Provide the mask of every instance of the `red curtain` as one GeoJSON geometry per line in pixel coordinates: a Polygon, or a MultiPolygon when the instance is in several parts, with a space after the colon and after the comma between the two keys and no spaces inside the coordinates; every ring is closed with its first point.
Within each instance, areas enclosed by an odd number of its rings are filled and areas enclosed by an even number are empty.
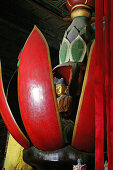
{"type": "Polygon", "coordinates": [[[94,85],[95,91],[95,170],[104,170],[104,124],[105,100],[105,90],[104,86],[105,82],[104,65],[105,65],[104,58],[104,46],[103,27],[103,0],[96,0],[95,3],[95,81],[94,85]]]}
{"type": "Polygon", "coordinates": [[[105,81],[106,99],[106,108],[107,126],[107,146],[108,164],[108,168],[109,170],[113,170],[113,30],[113,1],[111,0],[104,0],[104,5],[105,23],[105,68],[106,72],[105,77],[105,81]]]}
{"type": "Polygon", "coordinates": [[[110,154],[111,156],[110,144],[111,146],[110,137],[110,71],[111,73],[110,68],[110,60],[111,56],[110,47],[110,12],[111,14],[110,9],[110,1],[106,0],[104,0],[104,6],[105,22],[106,22],[105,27],[105,48],[106,46],[105,51],[105,82],[106,98],[106,109],[107,125],[107,145],[108,161],[109,161],[108,165],[108,169],[110,170],[111,168],[110,169],[111,161],[113,161],[109,158],[111,158],[110,154]]]}
{"type": "Polygon", "coordinates": [[[104,141],[106,137],[105,135],[104,137],[104,131],[107,130],[107,146],[108,166],[108,170],[113,170],[113,0],[95,0],[95,24],[96,28],[95,33],[95,46],[96,44],[95,58],[96,62],[95,67],[95,170],[100,170],[104,169],[104,141]],[[104,13],[105,21],[105,29],[103,33],[103,28],[102,19],[104,13]],[[104,126],[105,120],[105,115],[106,113],[107,125],[108,126],[104,126]]]}

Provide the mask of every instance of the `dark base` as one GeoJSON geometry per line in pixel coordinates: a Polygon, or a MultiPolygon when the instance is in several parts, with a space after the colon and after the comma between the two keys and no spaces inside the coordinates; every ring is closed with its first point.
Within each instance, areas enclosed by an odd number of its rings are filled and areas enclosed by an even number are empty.
{"type": "Polygon", "coordinates": [[[53,165],[49,164],[51,165],[38,165],[34,167],[34,170],[73,170],[73,166],[71,165],[72,166],[66,165],[68,166],[64,165],[53,165]]]}
{"type": "Polygon", "coordinates": [[[81,152],[75,149],[70,146],[67,146],[63,148],[52,152],[46,152],[36,149],[38,148],[32,147],[28,149],[23,151],[23,157],[24,161],[35,169],[38,170],[73,170],[73,165],[75,165],[77,164],[77,160],[80,159],[82,160],[81,164],[86,164],[87,166],[87,170],[92,170],[96,169],[94,167],[95,162],[94,159],[94,154],[83,152],[81,152]]]}

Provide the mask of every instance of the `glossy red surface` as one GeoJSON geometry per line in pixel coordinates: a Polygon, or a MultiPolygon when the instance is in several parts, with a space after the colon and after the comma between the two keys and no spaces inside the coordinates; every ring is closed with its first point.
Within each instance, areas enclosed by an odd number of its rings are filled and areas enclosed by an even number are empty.
{"type": "Polygon", "coordinates": [[[8,129],[8,130],[18,143],[24,147],[24,148],[28,148],[29,146],[29,142],[20,129],[17,124],[12,114],[7,102],[4,91],[3,87],[1,71],[1,62],[0,65],[0,112],[5,124],[8,129]]]}
{"type": "Polygon", "coordinates": [[[82,90],[82,94],[80,98],[79,108],[78,111],[75,123],[75,125],[73,137],[73,144],[74,148],[78,149],[79,150],[90,152],[94,152],[95,142],[95,109],[94,92],[94,70],[95,58],[95,54],[94,49],[93,49],[90,62],[89,63],[89,69],[88,71],[88,64],[87,64],[86,73],[87,71],[89,72],[88,73],[84,79],[82,90]]]}
{"type": "Polygon", "coordinates": [[[61,124],[59,115],[56,102],[54,87],[53,83],[51,82],[53,79],[52,75],[50,59],[48,46],[46,41],[40,31],[35,26],[28,39],[23,49],[22,55],[20,63],[18,78],[18,92],[20,109],[23,121],[28,134],[34,146],[42,150],[49,151],[58,149],[63,147],[63,143],[62,134],[61,124]]]}
{"type": "Polygon", "coordinates": [[[66,0],[66,5],[70,12],[72,8],[72,7],[76,5],[83,4],[89,6],[93,9],[95,8],[95,0],[66,0]]]}
{"type": "Polygon", "coordinates": [[[60,76],[64,78],[67,82],[70,82],[72,78],[72,66],[70,65],[68,66],[63,66],[55,67],[53,70],[53,75],[58,74],[56,73],[60,74],[60,76]]]}

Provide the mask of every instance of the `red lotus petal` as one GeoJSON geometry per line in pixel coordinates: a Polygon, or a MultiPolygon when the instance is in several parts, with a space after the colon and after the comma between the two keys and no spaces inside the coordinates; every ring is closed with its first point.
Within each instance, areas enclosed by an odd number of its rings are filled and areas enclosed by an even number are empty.
{"type": "Polygon", "coordinates": [[[25,148],[28,148],[29,146],[29,142],[20,129],[17,124],[12,114],[6,99],[3,87],[2,77],[1,68],[1,62],[0,65],[0,112],[3,119],[5,123],[5,124],[7,127],[12,136],[14,137],[17,142],[25,148]]]}
{"type": "Polygon", "coordinates": [[[48,151],[55,150],[59,148],[63,147],[63,143],[62,134],[61,124],[58,110],[55,96],[55,92],[53,84],[53,79],[50,60],[49,51],[47,43],[41,32],[38,30],[36,26],[35,26],[28,39],[24,47],[20,63],[18,78],[18,92],[20,109],[23,121],[27,132],[33,144],[39,149],[48,151]]]}
{"type": "Polygon", "coordinates": [[[82,90],[77,113],[76,117],[75,124],[72,141],[72,145],[77,149],[84,151],[90,152],[94,152],[95,140],[95,110],[94,93],[94,61],[95,63],[94,57],[95,59],[94,54],[95,56],[93,45],[94,47],[94,43],[93,43],[90,55],[89,54],[88,62],[87,66],[84,80],[82,90]]]}

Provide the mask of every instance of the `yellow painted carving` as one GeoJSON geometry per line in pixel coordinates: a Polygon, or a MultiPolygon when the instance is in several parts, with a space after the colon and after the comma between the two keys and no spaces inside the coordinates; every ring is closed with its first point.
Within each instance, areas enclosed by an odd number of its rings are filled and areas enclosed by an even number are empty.
{"type": "Polygon", "coordinates": [[[86,0],[85,3],[86,5],[88,1],[88,0],[86,0]]]}
{"type": "Polygon", "coordinates": [[[68,6],[72,6],[69,2],[68,0],[67,1],[67,3],[70,5],[68,6]]]}

